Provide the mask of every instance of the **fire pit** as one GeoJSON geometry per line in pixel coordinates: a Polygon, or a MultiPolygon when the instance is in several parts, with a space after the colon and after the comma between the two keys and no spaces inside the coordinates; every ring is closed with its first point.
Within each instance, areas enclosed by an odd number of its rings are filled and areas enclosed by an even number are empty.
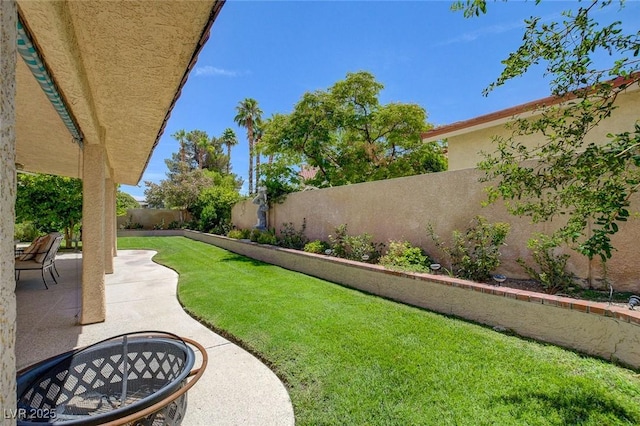
{"type": "Polygon", "coordinates": [[[18,425],[49,424],[80,425],[97,425],[107,423],[113,425],[180,425],[185,414],[187,405],[187,391],[202,375],[207,363],[207,355],[205,349],[195,341],[167,333],[155,332],[143,332],[120,335],[81,349],[68,352],[39,363],[20,372],[17,377],[18,425]],[[198,349],[202,357],[201,367],[192,371],[196,356],[191,346],[198,349]]]}

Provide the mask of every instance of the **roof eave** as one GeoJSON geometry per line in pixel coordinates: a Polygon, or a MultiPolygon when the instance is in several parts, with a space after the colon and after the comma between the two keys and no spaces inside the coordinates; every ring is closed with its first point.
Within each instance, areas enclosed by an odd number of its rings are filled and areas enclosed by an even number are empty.
{"type": "MultiPolygon", "coordinates": [[[[539,114],[541,109],[561,104],[566,103],[578,97],[575,91],[562,96],[550,96],[491,113],[479,116],[474,118],[437,127],[431,130],[421,134],[422,142],[430,142],[456,136],[491,127],[501,125],[518,118],[527,118],[539,114]]],[[[640,78],[640,73],[635,73],[627,77],[621,77],[611,80],[613,87],[619,87],[631,83],[637,82],[640,78]]],[[[640,85],[630,85],[625,89],[630,91],[639,89],[640,85]]]]}

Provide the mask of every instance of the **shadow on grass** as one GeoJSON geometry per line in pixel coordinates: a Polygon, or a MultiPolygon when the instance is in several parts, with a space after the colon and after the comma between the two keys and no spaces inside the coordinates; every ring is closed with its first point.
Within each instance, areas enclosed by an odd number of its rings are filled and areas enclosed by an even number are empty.
{"type": "Polygon", "coordinates": [[[608,424],[607,421],[620,420],[636,425],[640,420],[640,413],[620,404],[600,391],[585,388],[577,384],[569,388],[563,387],[554,392],[525,391],[501,398],[501,402],[521,407],[535,406],[539,412],[555,413],[563,424],[608,424]]]}
{"type": "Polygon", "coordinates": [[[252,266],[259,267],[272,266],[270,264],[231,252],[229,252],[222,257],[217,260],[220,262],[237,262],[252,266]]]}

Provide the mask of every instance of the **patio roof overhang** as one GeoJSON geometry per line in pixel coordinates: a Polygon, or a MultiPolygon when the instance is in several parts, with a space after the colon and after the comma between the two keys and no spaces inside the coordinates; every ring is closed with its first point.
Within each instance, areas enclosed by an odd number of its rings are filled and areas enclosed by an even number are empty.
{"type": "MultiPolygon", "coordinates": [[[[187,1],[26,1],[18,1],[19,14],[62,99],[83,137],[83,144],[101,144],[105,147],[107,170],[113,182],[134,185],[138,183],[163,130],[172,108],[203,44],[207,40],[210,28],[225,1],[211,0],[187,1]]],[[[19,57],[16,73],[16,161],[24,170],[82,178],[81,149],[24,61],[19,57]]]]}

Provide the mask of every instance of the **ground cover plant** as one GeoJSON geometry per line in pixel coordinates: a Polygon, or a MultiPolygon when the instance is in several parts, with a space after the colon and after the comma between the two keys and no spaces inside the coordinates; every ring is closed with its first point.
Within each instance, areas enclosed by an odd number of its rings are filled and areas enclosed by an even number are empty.
{"type": "Polygon", "coordinates": [[[415,425],[419,424],[472,425],[559,425],[572,424],[593,425],[640,424],[640,382],[633,372],[596,359],[584,357],[562,349],[495,332],[488,328],[389,301],[228,252],[213,246],[180,237],[119,238],[119,249],[151,249],[159,251],[154,260],[175,269],[180,275],[179,296],[186,309],[200,320],[229,335],[265,360],[286,383],[293,402],[297,425],[415,425]]]}

